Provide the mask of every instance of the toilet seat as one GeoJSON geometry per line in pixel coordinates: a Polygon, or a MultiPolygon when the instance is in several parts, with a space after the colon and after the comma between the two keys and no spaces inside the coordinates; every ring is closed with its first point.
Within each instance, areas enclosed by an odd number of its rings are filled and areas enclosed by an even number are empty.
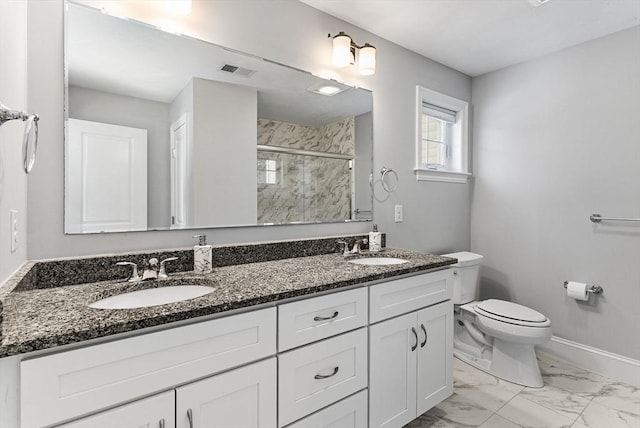
{"type": "Polygon", "coordinates": [[[547,327],[551,324],[549,319],[542,314],[530,308],[511,302],[494,299],[490,299],[477,303],[473,308],[475,313],[481,316],[489,318],[493,320],[510,324],[526,327],[547,327]]]}

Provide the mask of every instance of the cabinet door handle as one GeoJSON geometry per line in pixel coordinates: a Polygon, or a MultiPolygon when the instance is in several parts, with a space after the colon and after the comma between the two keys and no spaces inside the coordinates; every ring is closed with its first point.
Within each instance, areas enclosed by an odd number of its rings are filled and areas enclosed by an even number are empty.
{"type": "Polygon", "coordinates": [[[315,316],[314,319],[314,321],[324,321],[336,318],[337,316],[338,318],[339,313],[340,312],[336,311],[330,316],[324,317],[319,316],[315,316]]]}
{"type": "Polygon", "coordinates": [[[339,369],[339,366],[336,366],[331,374],[327,375],[316,374],[314,377],[316,380],[329,378],[334,376],[338,373],[339,369]]]}
{"type": "Polygon", "coordinates": [[[416,327],[412,327],[411,329],[413,334],[414,334],[415,340],[415,344],[412,346],[411,351],[415,351],[417,348],[419,341],[417,332],[415,328],[416,327]]]}
{"type": "Polygon", "coordinates": [[[422,331],[423,331],[425,338],[424,336],[424,340],[420,345],[422,349],[426,344],[428,339],[428,335],[425,327],[424,324],[421,324],[420,326],[422,331]]]}
{"type": "Polygon", "coordinates": [[[159,428],[165,428],[165,422],[164,418],[159,420],[159,428]]]}
{"type": "Polygon", "coordinates": [[[192,410],[193,409],[189,408],[187,410],[187,416],[189,424],[189,428],[193,428],[193,417],[192,410]]]}

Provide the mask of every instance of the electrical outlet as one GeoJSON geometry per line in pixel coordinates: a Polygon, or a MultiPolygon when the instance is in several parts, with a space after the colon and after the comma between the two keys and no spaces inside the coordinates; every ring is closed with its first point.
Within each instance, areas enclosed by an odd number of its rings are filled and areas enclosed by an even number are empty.
{"type": "Polygon", "coordinates": [[[402,222],[403,220],[403,205],[395,205],[394,209],[395,217],[395,222],[402,222]]]}
{"type": "Polygon", "coordinates": [[[10,229],[11,251],[12,253],[18,250],[18,210],[10,210],[10,229]]]}

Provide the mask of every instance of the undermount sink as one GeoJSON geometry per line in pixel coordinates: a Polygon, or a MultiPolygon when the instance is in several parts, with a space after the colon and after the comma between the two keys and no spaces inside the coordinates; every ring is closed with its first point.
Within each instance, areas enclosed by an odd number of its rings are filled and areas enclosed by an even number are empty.
{"type": "Polygon", "coordinates": [[[354,264],[374,266],[391,265],[396,265],[403,264],[408,262],[407,260],[398,258],[390,257],[368,257],[364,258],[361,258],[348,261],[354,264]]]}
{"type": "Polygon", "coordinates": [[[177,286],[169,286],[140,290],[121,294],[99,300],[90,304],[89,307],[99,309],[128,309],[148,307],[183,301],[203,296],[214,291],[216,289],[207,286],[189,285],[181,285],[177,286]]]}

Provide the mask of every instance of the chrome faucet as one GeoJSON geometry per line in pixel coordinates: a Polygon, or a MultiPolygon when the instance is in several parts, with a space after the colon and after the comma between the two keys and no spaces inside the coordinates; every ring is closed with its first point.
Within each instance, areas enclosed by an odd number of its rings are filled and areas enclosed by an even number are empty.
{"type": "Polygon", "coordinates": [[[141,277],[138,275],[137,264],[132,262],[120,261],[122,262],[117,262],[116,265],[123,266],[132,266],[132,273],[127,280],[129,282],[137,282],[141,281],[141,277]]]}
{"type": "Polygon", "coordinates": [[[345,258],[351,256],[360,254],[361,250],[360,246],[368,243],[368,239],[364,239],[356,240],[352,249],[349,251],[349,243],[343,240],[336,241],[337,244],[344,245],[343,254],[342,254],[345,258]]]}
{"type": "Polygon", "coordinates": [[[368,239],[364,238],[366,239],[356,240],[356,241],[350,253],[353,254],[360,254],[361,250],[360,245],[365,245],[368,243],[368,239]]]}
{"type": "Polygon", "coordinates": [[[350,255],[349,248],[349,243],[343,240],[339,240],[335,242],[340,245],[344,245],[343,255],[344,257],[348,257],[350,255]]]}
{"type": "Polygon", "coordinates": [[[160,269],[157,278],[160,279],[167,279],[168,277],[167,273],[166,272],[165,263],[171,261],[178,260],[178,257],[172,257],[165,259],[160,262],[160,269]]]}

